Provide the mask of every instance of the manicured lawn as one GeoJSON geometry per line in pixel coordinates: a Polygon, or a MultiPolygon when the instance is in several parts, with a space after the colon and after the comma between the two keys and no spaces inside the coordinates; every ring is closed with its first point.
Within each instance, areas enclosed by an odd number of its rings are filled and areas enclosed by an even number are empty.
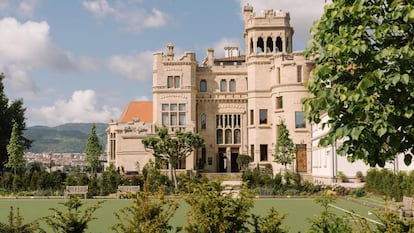
{"type": "MultiPolygon", "coordinates": [[[[280,213],[287,214],[284,224],[290,227],[290,232],[306,232],[309,225],[307,219],[311,218],[319,214],[322,208],[309,198],[271,198],[267,199],[255,199],[255,205],[253,211],[255,214],[264,215],[274,205],[280,213]]],[[[53,213],[49,208],[57,207],[63,209],[64,206],[57,204],[64,202],[64,200],[46,199],[0,199],[0,222],[7,222],[7,216],[11,205],[15,208],[20,208],[20,212],[26,222],[41,217],[52,215],[53,213]]],[[[96,211],[94,216],[98,218],[90,223],[88,232],[95,233],[105,233],[110,232],[109,227],[116,223],[116,219],[112,212],[130,204],[131,200],[121,199],[111,199],[105,201],[102,207],[96,211]]],[[[368,212],[376,212],[371,208],[359,205],[352,202],[337,199],[334,205],[339,208],[349,210],[368,218],[375,219],[372,215],[368,215],[368,212]]],[[[172,220],[173,226],[184,226],[186,223],[186,214],[188,210],[188,205],[181,201],[180,206],[172,220]]],[[[98,201],[96,200],[87,200],[84,206],[89,206],[98,201]]],[[[344,214],[339,210],[334,210],[339,214],[344,214]]]]}

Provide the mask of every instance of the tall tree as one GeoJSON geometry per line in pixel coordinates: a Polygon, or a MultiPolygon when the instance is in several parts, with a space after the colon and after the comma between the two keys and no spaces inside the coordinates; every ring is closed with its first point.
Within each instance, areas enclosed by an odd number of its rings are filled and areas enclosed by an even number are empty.
{"type": "Polygon", "coordinates": [[[25,118],[24,115],[26,110],[23,106],[23,102],[21,99],[15,100],[10,103],[9,99],[7,97],[4,92],[4,88],[3,81],[5,77],[3,73],[0,73],[0,170],[2,170],[8,159],[7,146],[9,142],[14,122],[18,123],[19,127],[20,137],[24,142],[25,149],[29,148],[31,144],[31,141],[23,137],[23,132],[26,128],[25,118]]]}
{"type": "Polygon", "coordinates": [[[387,161],[393,160],[398,153],[407,153],[404,160],[407,164],[411,163],[412,156],[407,151],[414,152],[414,48],[414,6],[411,1],[403,0],[398,1],[390,0],[357,0],[353,1],[337,0],[332,0],[332,3],[326,6],[323,15],[319,21],[315,23],[312,30],[313,38],[310,42],[307,51],[308,56],[316,55],[314,60],[316,64],[313,74],[313,79],[306,85],[314,97],[304,100],[307,117],[311,122],[320,123],[322,114],[326,114],[330,118],[324,125],[330,126],[327,135],[319,141],[322,146],[328,145],[337,140],[342,140],[343,144],[338,147],[338,154],[347,155],[350,162],[360,159],[372,166],[378,165],[383,167],[387,161]]]}
{"type": "Polygon", "coordinates": [[[279,128],[277,140],[275,147],[274,161],[284,166],[286,171],[288,165],[292,164],[295,158],[296,153],[296,149],[294,144],[291,138],[290,137],[289,132],[284,122],[285,121],[281,121],[279,128]]]}
{"type": "Polygon", "coordinates": [[[19,126],[17,122],[15,122],[13,126],[13,127],[9,143],[7,146],[8,158],[8,162],[4,165],[7,167],[13,170],[14,174],[16,175],[18,171],[22,171],[22,169],[26,167],[26,162],[24,156],[24,144],[22,140],[21,141],[19,126]]]}
{"type": "Polygon", "coordinates": [[[95,175],[96,171],[99,166],[99,159],[102,152],[102,148],[100,144],[99,145],[99,140],[96,133],[96,127],[94,123],[91,128],[91,131],[88,137],[86,146],[85,151],[87,161],[88,165],[91,169],[92,175],[95,175]]]}
{"type": "Polygon", "coordinates": [[[176,168],[180,160],[184,160],[196,149],[204,147],[204,140],[199,134],[187,131],[188,132],[184,132],[177,130],[174,135],[169,135],[167,127],[163,127],[159,129],[156,136],[149,136],[143,139],[142,142],[146,148],[152,150],[154,156],[159,159],[163,160],[169,164],[170,175],[170,179],[174,182],[175,188],[178,188],[178,185],[176,177],[176,168]]]}

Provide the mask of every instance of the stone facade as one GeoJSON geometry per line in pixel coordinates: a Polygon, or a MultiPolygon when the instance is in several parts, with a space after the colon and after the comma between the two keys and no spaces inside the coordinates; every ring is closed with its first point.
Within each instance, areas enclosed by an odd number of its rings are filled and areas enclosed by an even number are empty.
{"type": "Polygon", "coordinates": [[[250,155],[253,159],[252,166],[271,164],[276,172],[281,166],[273,162],[274,147],[277,141],[278,126],[283,119],[298,150],[294,169],[303,173],[311,174],[310,145],[310,125],[305,121],[301,100],[309,95],[304,83],[309,79],[313,63],[305,58],[301,51],[292,51],[292,38],[294,30],[290,25],[290,13],[268,10],[259,15],[254,14],[252,6],[246,5],[243,11],[245,27],[244,34],[246,55],[241,55],[238,47],[225,47],[225,58],[216,58],[213,49],[208,49],[206,57],[199,63],[196,59],[196,53],[186,52],[180,57],[175,57],[173,44],[168,44],[165,52],[154,53],[153,68],[153,87],[152,120],[151,125],[147,123],[148,131],[128,137],[124,127],[134,127],[139,121],[129,123],[131,126],[114,122],[108,127],[108,161],[129,170],[133,168],[133,162],[139,162],[141,168],[152,155],[145,151],[140,141],[146,135],[155,133],[155,128],[164,125],[172,132],[176,130],[185,130],[199,133],[205,139],[206,147],[194,153],[178,168],[189,170],[201,168],[206,172],[239,172],[239,167],[235,161],[240,154],[250,155]],[[113,141],[116,145],[111,146],[111,135],[114,131],[113,141]],[[122,148],[131,147],[128,151],[122,148]]]}

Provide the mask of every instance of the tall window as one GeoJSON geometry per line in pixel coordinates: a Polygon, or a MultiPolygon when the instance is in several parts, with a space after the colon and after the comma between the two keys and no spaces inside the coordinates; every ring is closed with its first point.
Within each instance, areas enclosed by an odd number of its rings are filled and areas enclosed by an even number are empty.
{"type": "Polygon", "coordinates": [[[176,88],[180,88],[180,76],[175,76],[174,79],[174,87],[176,88]]]}
{"type": "Polygon", "coordinates": [[[227,84],[226,80],[222,79],[224,80],[221,80],[220,85],[220,90],[221,92],[225,92],[227,89],[227,84]]]}
{"type": "Polygon", "coordinates": [[[252,159],[252,162],[254,162],[254,153],[255,155],[254,150],[254,144],[251,144],[250,147],[250,155],[252,159]]]}
{"type": "Polygon", "coordinates": [[[168,125],[172,126],[179,125],[185,125],[186,123],[186,112],[185,114],[186,108],[186,104],[178,104],[172,103],[174,104],[162,104],[162,124],[167,126],[168,125]]]}
{"type": "Polygon", "coordinates": [[[229,85],[229,91],[231,92],[235,92],[236,88],[236,84],[234,79],[231,79],[229,85]]]}
{"type": "Polygon", "coordinates": [[[217,132],[216,138],[217,140],[217,144],[223,144],[223,130],[221,129],[219,129],[215,132],[217,132]]]}
{"type": "Polygon", "coordinates": [[[172,88],[173,86],[173,81],[174,83],[173,76],[168,76],[167,81],[167,86],[168,88],[172,88]]]}
{"type": "Polygon", "coordinates": [[[216,128],[217,144],[240,144],[241,142],[241,129],[240,131],[241,123],[241,115],[239,114],[222,114],[220,115],[216,115],[216,128]],[[224,143],[223,141],[224,138],[224,143]]]}
{"type": "Polygon", "coordinates": [[[305,118],[305,113],[302,111],[296,111],[295,114],[295,128],[304,128],[306,127],[305,118]]]}
{"type": "Polygon", "coordinates": [[[297,66],[297,82],[302,82],[302,66],[297,66]]]}
{"type": "Polygon", "coordinates": [[[201,127],[202,129],[206,129],[206,115],[204,112],[201,116],[201,127]]]}
{"type": "Polygon", "coordinates": [[[200,92],[206,92],[207,90],[207,84],[206,80],[201,80],[200,83],[200,92]]]}
{"type": "Polygon", "coordinates": [[[277,97],[276,98],[276,109],[282,109],[283,107],[283,97],[281,96],[277,97]]]}
{"type": "Polygon", "coordinates": [[[241,136],[240,129],[235,129],[234,132],[234,144],[240,144],[241,142],[241,136]]]}
{"type": "Polygon", "coordinates": [[[268,159],[268,145],[266,144],[261,144],[260,147],[260,161],[267,161],[268,159]]]}
{"type": "Polygon", "coordinates": [[[167,87],[170,88],[180,88],[180,76],[168,76],[167,79],[167,87]]]}
{"type": "Polygon", "coordinates": [[[267,109],[261,109],[259,110],[260,116],[260,124],[267,124],[267,109]]]}
{"type": "Polygon", "coordinates": [[[110,133],[110,156],[111,160],[115,160],[116,158],[116,136],[115,138],[116,134],[114,133],[110,133]]]}
{"type": "Polygon", "coordinates": [[[254,123],[254,110],[250,110],[250,125],[253,125],[254,123]]]}

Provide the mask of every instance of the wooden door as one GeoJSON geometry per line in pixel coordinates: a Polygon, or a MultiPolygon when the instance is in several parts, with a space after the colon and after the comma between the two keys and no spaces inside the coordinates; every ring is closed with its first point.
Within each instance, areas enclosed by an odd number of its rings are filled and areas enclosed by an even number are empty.
{"type": "Polygon", "coordinates": [[[297,148],[296,155],[296,164],[297,172],[307,172],[307,157],[306,148],[306,144],[297,144],[296,147],[297,148]]]}

